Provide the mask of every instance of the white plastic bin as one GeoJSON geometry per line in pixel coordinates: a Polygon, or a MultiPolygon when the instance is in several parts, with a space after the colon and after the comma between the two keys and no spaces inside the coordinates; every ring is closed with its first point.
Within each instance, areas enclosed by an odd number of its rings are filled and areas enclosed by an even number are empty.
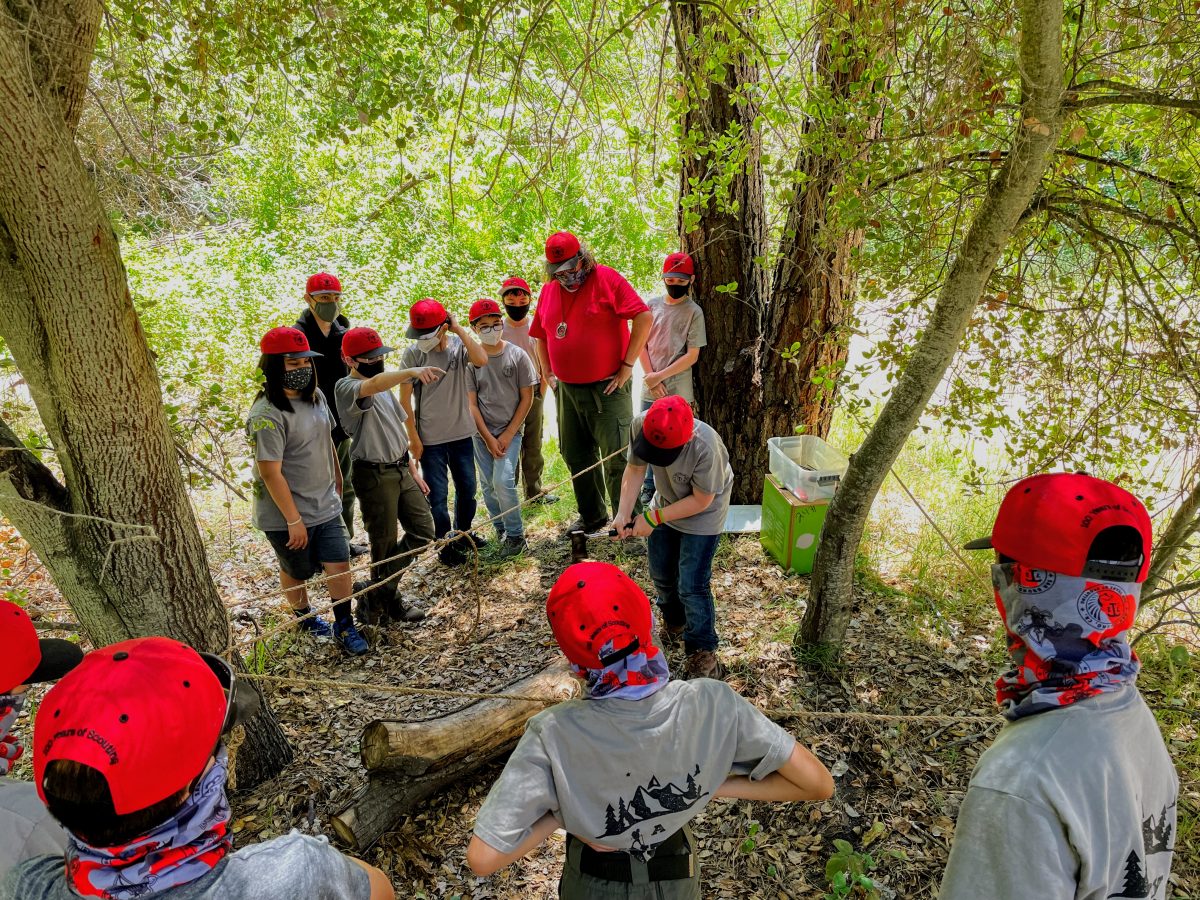
{"type": "Polygon", "coordinates": [[[803,503],[831,499],[848,466],[848,458],[834,447],[817,437],[810,435],[768,438],[770,474],[787,490],[792,491],[803,503]]]}

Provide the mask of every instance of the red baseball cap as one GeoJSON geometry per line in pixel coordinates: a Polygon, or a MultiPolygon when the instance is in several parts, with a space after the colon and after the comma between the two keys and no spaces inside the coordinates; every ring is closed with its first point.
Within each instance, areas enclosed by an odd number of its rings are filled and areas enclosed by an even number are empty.
{"type": "Polygon", "coordinates": [[[1018,482],[1008,491],[999,508],[991,536],[969,542],[964,549],[992,549],[1029,567],[1071,576],[1085,576],[1111,580],[1143,582],[1149,573],[1152,528],[1145,505],[1129,492],[1110,482],[1082,473],[1048,473],[1028,477],[1018,482]],[[1140,559],[1132,562],[1092,559],[1092,546],[1098,536],[1113,527],[1128,528],[1130,540],[1140,540],[1140,559]]]}
{"type": "Polygon", "coordinates": [[[34,735],[34,772],[39,794],[45,802],[44,783],[47,764],[56,760],[72,761],[94,768],[105,777],[117,815],[140,811],[184,789],[203,771],[222,733],[256,712],[258,695],[237,681],[230,666],[218,657],[199,653],[185,644],[163,637],[147,637],[122,642],[94,651],[47,693],[37,712],[34,735]]]}
{"type": "Polygon", "coordinates": [[[83,652],[77,645],[67,640],[51,638],[39,639],[34,625],[26,611],[11,601],[0,600],[0,693],[8,693],[20,685],[40,683],[59,679],[83,660],[83,652]]]}
{"type": "Polygon", "coordinates": [[[342,287],[338,278],[331,274],[324,272],[320,272],[313,275],[309,276],[306,282],[306,293],[310,294],[335,292],[339,294],[342,292],[342,287]]]}
{"type": "Polygon", "coordinates": [[[694,263],[689,254],[682,252],[676,252],[668,255],[665,260],[663,268],[663,277],[694,277],[694,263]]]}
{"type": "Polygon", "coordinates": [[[448,321],[449,317],[445,307],[437,301],[430,298],[424,298],[413,305],[409,312],[410,325],[406,333],[407,338],[415,339],[436,330],[448,321]]]}
{"type": "Polygon", "coordinates": [[[500,316],[502,313],[500,306],[494,300],[487,298],[481,298],[473,303],[469,310],[468,319],[472,325],[479,319],[489,315],[495,315],[500,316]]]}
{"type": "Polygon", "coordinates": [[[556,264],[552,271],[556,271],[572,261],[580,252],[581,248],[579,240],[572,233],[565,231],[560,231],[553,234],[546,240],[545,253],[547,261],[552,264],[556,264]]]}
{"type": "Polygon", "coordinates": [[[636,456],[652,465],[667,466],[676,460],[694,433],[694,417],[688,402],[678,395],[672,395],[655,401],[643,417],[640,433],[633,440],[631,448],[636,456]]]}
{"type": "Polygon", "coordinates": [[[521,290],[528,294],[532,294],[527,282],[522,278],[515,276],[511,276],[503,281],[501,292],[502,299],[508,292],[515,290],[521,290]]]}
{"type": "Polygon", "coordinates": [[[342,340],[342,349],[343,355],[349,358],[366,358],[373,359],[394,352],[394,348],[383,345],[380,335],[373,329],[368,327],[355,327],[346,331],[342,340]]]}
{"type": "Polygon", "coordinates": [[[569,566],[553,585],[547,600],[547,615],[557,643],[568,660],[578,666],[593,670],[601,669],[639,650],[652,656],[656,649],[652,642],[652,621],[649,600],[639,586],[617,566],[606,562],[587,561],[569,566]],[[602,657],[601,652],[610,642],[612,649],[602,657]]]}
{"type": "Polygon", "coordinates": [[[281,354],[291,358],[319,357],[323,355],[312,350],[304,333],[298,329],[288,326],[281,326],[269,330],[260,341],[260,349],[262,353],[270,355],[281,354]]]}

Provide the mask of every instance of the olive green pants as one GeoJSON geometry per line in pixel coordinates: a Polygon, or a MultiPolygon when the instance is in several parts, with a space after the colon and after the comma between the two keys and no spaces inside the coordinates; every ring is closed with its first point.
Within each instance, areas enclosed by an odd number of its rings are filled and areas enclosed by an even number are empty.
{"type": "MultiPolygon", "coordinates": [[[[596,464],[600,459],[622,449],[628,443],[632,415],[632,390],[630,382],[607,396],[603,390],[608,380],[586,384],[569,384],[560,382],[556,392],[560,453],[573,476],[596,464]]],[[[574,479],[573,484],[578,509],[585,526],[596,527],[606,524],[615,514],[619,505],[621,480],[626,464],[626,454],[619,453],[598,468],[574,479]],[[607,487],[609,504],[606,509],[604,494],[607,487]]]]}
{"type": "MultiPolygon", "coordinates": [[[[407,467],[375,469],[362,465],[355,465],[352,474],[365,527],[368,533],[372,568],[372,582],[381,582],[408,566],[415,559],[415,554],[387,562],[380,562],[398,554],[423,547],[434,539],[434,525],[428,502],[407,467]],[[404,527],[404,538],[399,538],[398,524],[404,527]]],[[[389,601],[396,597],[399,578],[394,579],[372,591],[370,605],[377,610],[384,609],[389,601]]]]}

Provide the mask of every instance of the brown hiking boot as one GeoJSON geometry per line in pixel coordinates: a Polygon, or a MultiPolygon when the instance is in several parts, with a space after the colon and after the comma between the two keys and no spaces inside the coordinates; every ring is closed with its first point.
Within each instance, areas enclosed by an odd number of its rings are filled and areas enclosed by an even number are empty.
{"type": "Polygon", "coordinates": [[[705,678],[721,679],[725,676],[724,669],[717,657],[715,652],[707,650],[700,650],[688,655],[686,662],[684,674],[686,679],[705,678]]]}

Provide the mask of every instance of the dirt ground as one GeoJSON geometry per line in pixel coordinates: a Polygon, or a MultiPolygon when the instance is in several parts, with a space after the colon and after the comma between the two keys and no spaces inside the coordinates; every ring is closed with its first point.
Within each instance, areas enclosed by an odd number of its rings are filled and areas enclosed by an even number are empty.
{"type": "MultiPolygon", "coordinates": [[[[838,786],[834,799],[820,804],[767,804],[716,799],[696,820],[706,898],[812,898],[829,892],[825,869],[838,838],[871,855],[880,897],[933,897],[953,838],[954,820],[973,766],[1000,722],[954,722],[952,717],[995,716],[993,684],[1003,652],[990,621],[925,628],[904,595],[881,584],[859,592],[859,606],[840,665],[830,672],[799,668],[789,643],[803,608],[807,579],[786,574],[765,557],[755,537],[722,540],[714,570],[721,652],[730,683],[762,708],[944,715],[947,721],[902,723],[813,717],[780,719],[830,767],[838,786]]],[[[371,654],[354,659],[343,656],[332,643],[286,634],[255,656],[266,674],[363,682],[362,689],[332,690],[270,684],[268,697],[296,750],[295,762],[273,781],[232,798],[239,846],[297,829],[333,835],[327,821],[366,783],[357,741],[364,725],[377,718],[422,719],[456,710],[471,701],[371,692],[371,683],[472,691],[499,691],[557,657],[544,614],[545,593],[570,559],[555,525],[545,523],[530,530],[532,551],[506,564],[484,554],[478,576],[421,560],[403,577],[402,594],[430,611],[424,622],[375,630],[371,654]]],[[[554,898],[563,858],[561,832],[529,858],[488,879],[476,879],[465,866],[464,853],[476,811],[502,766],[496,762],[427,801],[363,856],[390,874],[399,897],[554,898]]],[[[230,531],[211,548],[217,583],[228,603],[245,656],[254,657],[255,637],[288,619],[281,599],[242,601],[272,586],[276,568],[265,541],[250,532],[230,531]]],[[[1180,840],[1173,877],[1175,898],[1200,894],[1200,853],[1191,841],[1180,840]]],[[[608,542],[592,541],[592,557],[616,561],[647,588],[646,559],[608,542]]],[[[32,605],[64,619],[63,607],[48,583],[22,580],[32,605]]],[[[1200,809],[1200,786],[1185,772],[1180,815],[1200,809]]],[[[1169,747],[1196,741],[1194,721],[1166,734],[1169,747]]],[[[1153,705],[1153,687],[1142,686],[1153,705]]]]}

